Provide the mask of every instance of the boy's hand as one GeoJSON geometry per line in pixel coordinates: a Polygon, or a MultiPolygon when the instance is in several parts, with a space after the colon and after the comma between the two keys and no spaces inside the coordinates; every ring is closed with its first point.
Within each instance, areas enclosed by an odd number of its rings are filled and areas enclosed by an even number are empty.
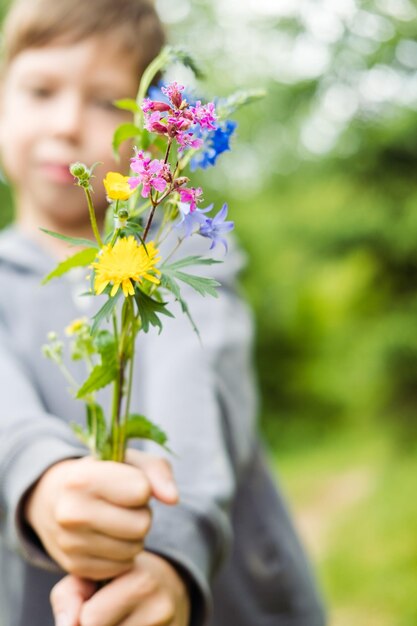
{"type": "Polygon", "coordinates": [[[111,578],[126,572],[133,567],[135,557],[143,548],[143,542],[151,524],[151,515],[148,505],[149,498],[153,495],[167,504],[176,504],[178,494],[169,465],[166,461],[135,450],[128,450],[127,464],[96,460],[92,458],[65,460],[54,465],[46,471],[28,496],[24,512],[27,521],[35,531],[49,554],[66,571],[81,577],[97,580],[111,578]]]}
{"type": "Polygon", "coordinates": [[[136,557],[134,569],[112,581],[95,593],[95,584],[73,576],[66,576],[51,591],[51,602],[57,626],[117,626],[123,624],[135,626],[188,626],[190,615],[190,602],[186,585],[174,567],[164,559],[152,553],[145,551],[136,557]]]}

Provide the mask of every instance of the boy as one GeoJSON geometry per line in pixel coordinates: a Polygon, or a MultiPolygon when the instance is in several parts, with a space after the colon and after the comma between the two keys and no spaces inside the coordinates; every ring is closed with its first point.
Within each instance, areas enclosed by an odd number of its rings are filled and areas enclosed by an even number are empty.
{"type": "MultiPolygon", "coordinates": [[[[111,139],[115,127],[128,115],[112,107],[113,100],[135,96],[140,72],[158,52],[165,38],[153,7],[146,0],[16,0],[5,28],[5,60],[0,117],[0,138],[3,167],[15,191],[17,223],[0,237],[0,450],[1,556],[0,615],[4,626],[51,626],[53,620],[47,596],[64,571],[71,572],[52,595],[58,626],[84,624],[138,626],[203,624],[213,597],[212,625],[221,626],[322,626],[325,620],[306,562],[281,499],[274,490],[253,429],[255,408],[251,367],[251,321],[245,306],[235,294],[235,280],[242,263],[239,252],[232,249],[217,275],[223,287],[220,299],[210,301],[186,295],[203,337],[203,351],[182,315],[166,323],[161,337],[150,335],[140,339],[138,372],[131,405],[162,424],[178,457],[172,460],[182,501],[175,507],[164,506],[176,502],[176,492],[165,466],[133,449],[127,465],[116,466],[86,458],[86,450],[75,440],[68,422],[83,420],[83,407],[70,398],[54,365],[41,359],[40,348],[49,330],[60,330],[81,313],[92,315],[88,301],[76,295],[86,287],[74,284],[74,276],[40,289],[39,281],[51,268],[52,257],[65,258],[69,249],[59,241],[40,234],[39,226],[75,236],[90,236],[89,222],[82,194],[68,173],[68,164],[76,160],[104,163],[95,171],[95,202],[101,226],[107,201],[100,181],[107,170],[126,168],[130,147],[124,147],[121,166],[112,162],[111,139]],[[95,581],[116,578],[92,597],[95,581]],[[147,505],[152,494],[152,521],[147,505]]],[[[189,254],[207,251],[203,240],[189,242],[189,254]]]]}

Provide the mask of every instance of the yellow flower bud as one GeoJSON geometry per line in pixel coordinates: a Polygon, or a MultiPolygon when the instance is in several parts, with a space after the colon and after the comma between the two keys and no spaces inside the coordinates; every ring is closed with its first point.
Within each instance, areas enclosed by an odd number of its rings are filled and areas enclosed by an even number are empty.
{"type": "Polygon", "coordinates": [[[116,172],[108,172],[105,179],[103,181],[107,194],[108,198],[111,200],[127,200],[133,192],[128,183],[128,177],[116,172]]]}

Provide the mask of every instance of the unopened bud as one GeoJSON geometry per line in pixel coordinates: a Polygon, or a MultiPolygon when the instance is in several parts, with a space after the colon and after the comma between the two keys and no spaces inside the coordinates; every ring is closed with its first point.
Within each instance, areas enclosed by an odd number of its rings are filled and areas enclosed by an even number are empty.
{"type": "Polygon", "coordinates": [[[118,212],[118,217],[121,219],[126,219],[129,217],[129,213],[127,209],[125,208],[121,208],[118,212]]]}
{"type": "Polygon", "coordinates": [[[70,171],[73,176],[82,180],[89,179],[90,175],[91,175],[90,171],[85,164],[84,164],[80,162],[76,162],[72,164],[71,164],[69,170],[70,168],[70,171]]]}
{"type": "Polygon", "coordinates": [[[177,189],[182,186],[188,183],[190,179],[188,177],[184,176],[183,177],[179,177],[175,180],[174,184],[174,188],[177,189]]]}

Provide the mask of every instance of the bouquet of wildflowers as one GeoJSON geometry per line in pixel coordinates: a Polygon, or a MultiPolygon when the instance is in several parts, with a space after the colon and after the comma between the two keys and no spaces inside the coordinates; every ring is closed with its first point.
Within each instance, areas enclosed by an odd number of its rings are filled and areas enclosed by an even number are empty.
{"type": "Polygon", "coordinates": [[[70,237],[49,231],[44,231],[83,249],[61,263],[45,278],[44,282],[60,276],[75,267],[88,267],[91,273],[89,295],[99,297],[100,305],[92,320],[78,319],[68,326],[66,333],[72,337],[71,358],[85,360],[88,378],[79,385],[63,363],[63,342],[52,332],[43,353],[59,365],[70,384],[75,397],[85,402],[87,415],[85,428],[74,425],[77,434],[97,458],[123,461],[127,443],[132,438],[146,438],[166,446],[167,436],[147,418],[132,411],[131,400],[136,338],[139,332],[147,333],[152,325],[162,331],[162,316],[173,317],[166,298],[171,294],[198,333],[181,290],[184,283],[204,296],[217,296],[215,280],[189,272],[189,268],[211,265],[218,262],[210,257],[188,256],[172,261],[173,256],[187,237],[200,236],[211,240],[210,250],[220,244],[227,250],[226,234],[233,229],[233,222],[227,220],[227,203],[213,216],[213,205],[201,208],[203,189],[192,185],[184,170],[214,165],[219,154],[229,149],[229,142],[236,125],[228,117],[236,108],[258,96],[253,93],[240,93],[223,101],[203,103],[187,95],[184,87],[175,82],[158,89],[150,85],[169,62],[180,59],[195,69],[194,63],[181,51],[166,47],[143,74],[136,100],[120,100],[115,105],[133,113],[134,121],[119,127],[114,135],[113,148],[117,155],[121,142],[132,139],[136,146],[130,162],[130,173],[108,172],[104,180],[109,206],[104,236],[99,232],[95,214],[91,183],[94,167],[75,162],[70,168],[76,182],[84,191],[95,241],[70,237]],[[114,386],[109,416],[96,400],[97,392],[108,385],[114,386]],[[163,259],[158,247],[173,231],[176,236],[173,247],[163,259]]]}

